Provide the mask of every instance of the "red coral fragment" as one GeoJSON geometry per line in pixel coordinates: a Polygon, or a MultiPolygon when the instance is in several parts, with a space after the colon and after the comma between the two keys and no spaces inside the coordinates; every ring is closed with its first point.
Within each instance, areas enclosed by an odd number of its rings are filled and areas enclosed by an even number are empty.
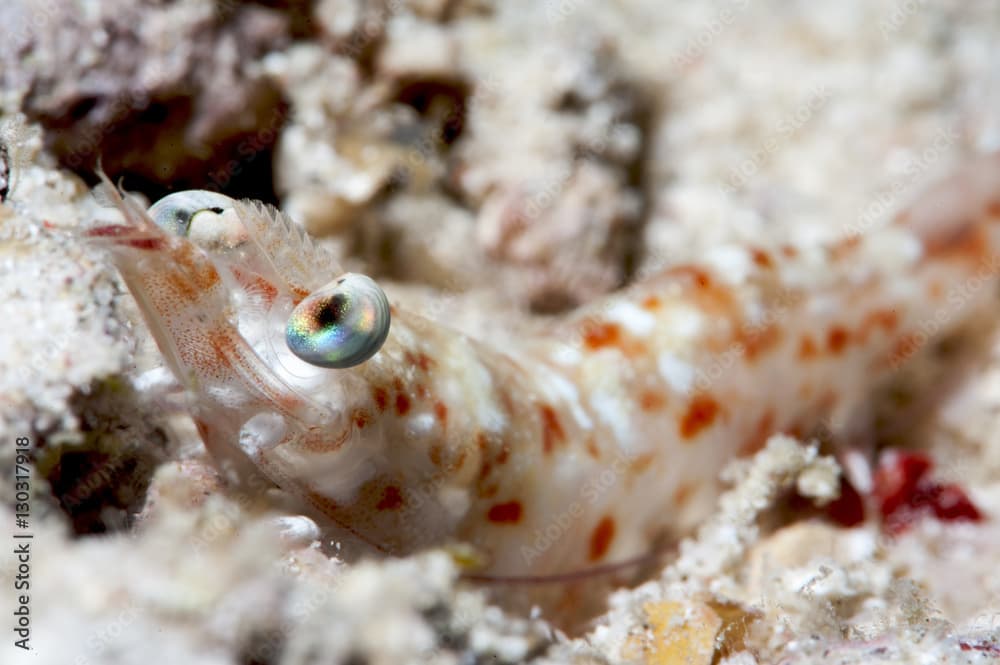
{"type": "Polygon", "coordinates": [[[822,517],[841,527],[847,528],[856,526],[865,521],[865,506],[862,497],[846,478],[840,477],[840,494],[838,498],[828,503],[821,508],[816,507],[811,499],[793,491],[788,500],[788,508],[802,516],[822,517]]]}
{"type": "Polygon", "coordinates": [[[832,521],[842,527],[852,527],[861,524],[865,518],[864,503],[860,494],[847,479],[841,476],[840,481],[840,496],[826,505],[824,511],[827,517],[832,521]]]}
{"type": "Polygon", "coordinates": [[[932,506],[936,517],[943,521],[965,520],[977,522],[982,520],[981,513],[957,484],[935,485],[932,506]]]}
{"type": "Polygon", "coordinates": [[[944,484],[934,481],[930,475],[934,463],[926,454],[900,451],[887,451],[880,460],[874,479],[873,496],[878,503],[884,529],[891,535],[898,535],[909,529],[916,521],[932,514],[938,519],[944,521],[982,521],[982,515],[960,487],[955,484],[944,484]]]}

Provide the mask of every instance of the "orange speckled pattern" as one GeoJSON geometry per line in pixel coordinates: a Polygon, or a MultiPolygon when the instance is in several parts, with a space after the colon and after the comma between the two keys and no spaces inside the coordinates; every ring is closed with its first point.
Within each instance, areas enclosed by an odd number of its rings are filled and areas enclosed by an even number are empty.
{"type": "Polygon", "coordinates": [[[371,361],[345,370],[323,370],[297,363],[262,321],[279,320],[307,292],[338,274],[276,212],[243,203],[237,210],[255,244],[211,255],[181,239],[167,237],[125,201],[126,226],[92,235],[109,248],[168,362],[190,394],[202,437],[212,454],[247,474],[262,473],[313,512],[378,552],[407,553],[434,543],[465,541],[477,550],[485,573],[496,577],[574,573],[644,555],[655,541],[689,532],[712,509],[720,471],[732,458],[755,453],[773,432],[805,432],[831,415],[863,402],[874,383],[989,302],[1000,266],[1000,156],[983,156],[928,190],[885,227],[865,235],[849,234],[823,247],[757,244],[736,249],[727,258],[672,267],[578,311],[502,349],[471,339],[393,302],[390,337],[371,361]],[[977,283],[960,298],[949,298],[952,287],[977,283]],[[234,308],[234,293],[254,307],[234,308]]]}

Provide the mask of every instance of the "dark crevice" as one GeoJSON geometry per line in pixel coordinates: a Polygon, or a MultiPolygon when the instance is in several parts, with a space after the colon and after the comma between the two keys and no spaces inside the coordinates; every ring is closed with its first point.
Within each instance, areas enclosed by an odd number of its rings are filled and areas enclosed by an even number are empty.
{"type": "Polygon", "coordinates": [[[634,222],[627,231],[626,247],[622,258],[623,282],[627,284],[633,281],[644,257],[645,247],[643,240],[643,233],[651,213],[655,188],[649,177],[649,168],[652,158],[651,151],[657,129],[655,119],[660,115],[653,102],[642,94],[637,86],[635,92],[635,111],[631,121],[638,129],[642,139],[639,143],[639,152],[626,169],[626,181],[629,187],[635,191],[639,198],[639,208],[634,222]]]}
{"type": "Polygon", "coordinates": [[[262,126],[209,144],[208,154],[200,154],[185,141],[193,112],[191,98],[162,98],[151,101],[141,108],[132,109],[109,124],[81,132],[78,126],[66,132],[52,131],[48,134],[50,149],[57,155],[64,166],[75,172],[90,186],[96,186],[98,166],[126,190],[144,194],[152,202],[172,192],[187,189],[208,189],[236,198],[251,198],[274,204],[278,202],[273,173],[274,144],[287,118],[287,105],[281,102],[268,113],[261,112],[262,126]]]}
{"type": "Polygon", "coordinates": [[[427,122],[434,134],[435,141],[445,147],[450,146],[460,138],[465,126],[467,103],[471,87],[463,80],[432,79],[418,78],[400,80],[395,97],[396,101],[411,107],[427,122]]]}
{"type": "Polygon", "coordinates": [[[144,109],[140,110],[136,116],[135,121],[140,124],[149,124],[158,125],[167,121],[170,114],[170,108],[168,104],[160,102],[152,102],[144,109]]]}
{"type": "Polygon", "coordinates": [[[121,399],[128,403],[133,397],[128,389],[114,381],[94,385],[90,394],[78,394],[71,402],[71,410],[78,415],[83,443],[65,447],[49,445],[41,435],[35,458],[39,473],[47,480],[53,497],[68,518],[75,534],[86,535],[120,531],[129,527],[132,516],[138,513],[145,501],[149,483],[158,464],[164,459],[168,439],[162,430],[144,421],[130,421],[135,415],[134,409],[122,409],[121,399]]]}
{"type": "Polygon", "coordinates": [[[67,113],[70,120],[74,122],[84,118],[97,106],[99,99],[93,96],[88,96],[79,100],[70,107],[67,113]]]}
{"type": "Polygon", "coordinates": [[[241,651],[237,662],[247,665],[272,665],[281,661],[281,656],[287,638],[282,631],[275,629],[269,630],[255,630],[250,633],[241,651]]]}

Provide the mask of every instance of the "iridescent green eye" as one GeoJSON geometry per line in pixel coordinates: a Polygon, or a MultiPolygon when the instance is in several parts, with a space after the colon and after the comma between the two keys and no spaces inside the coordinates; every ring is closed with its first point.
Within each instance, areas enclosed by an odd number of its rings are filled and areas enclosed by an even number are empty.
{"type": "Polygon", "coordinates": [[[387,336],[390,324],[389,303],[383,291],[372,279],[360,274],[347,273],[308,296],[295,307],[286,325],[286,341],[289,348],[296,356],[308,363],[325,368],[345,368],[360,364],[373,356],[381,347],[387,336]]]}

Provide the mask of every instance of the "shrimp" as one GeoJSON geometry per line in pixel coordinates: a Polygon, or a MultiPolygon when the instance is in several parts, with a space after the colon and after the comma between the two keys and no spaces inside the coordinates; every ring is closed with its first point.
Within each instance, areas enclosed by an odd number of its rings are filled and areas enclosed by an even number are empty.
{"type": "Polygon", "coordinates": [[[171,196],[147,211],[111,190],[125,222],[88,230],[89,239],[107,248],[172,371],[189,394],[191,414],[207,448],[233,484],[260,473],[299,501],[301,506],[380,551],[398,556],[432,544],[461,543],[471,546],[479,571],[494,576],[553,576],[607,566],[647,553],[659,539],[684,535],[711,511],[720,490],[719,472],[730,459],[755,453],[773,432],[798,432],[862,404],[873,385],[913,355],[929,339],[954,327],[992,297],[1000,262],[1000,156],[988,154],[926,191],[883,228],[816,246],[721,246],[702,262],[670,267],[521,339],[517,347],[497,348],[390,302],[371,279],[342,273],[333,260],[281,213],[263,205],[195,191],[171,196]],[[955,298],[953,285],[978,284],[955,298]]]}

